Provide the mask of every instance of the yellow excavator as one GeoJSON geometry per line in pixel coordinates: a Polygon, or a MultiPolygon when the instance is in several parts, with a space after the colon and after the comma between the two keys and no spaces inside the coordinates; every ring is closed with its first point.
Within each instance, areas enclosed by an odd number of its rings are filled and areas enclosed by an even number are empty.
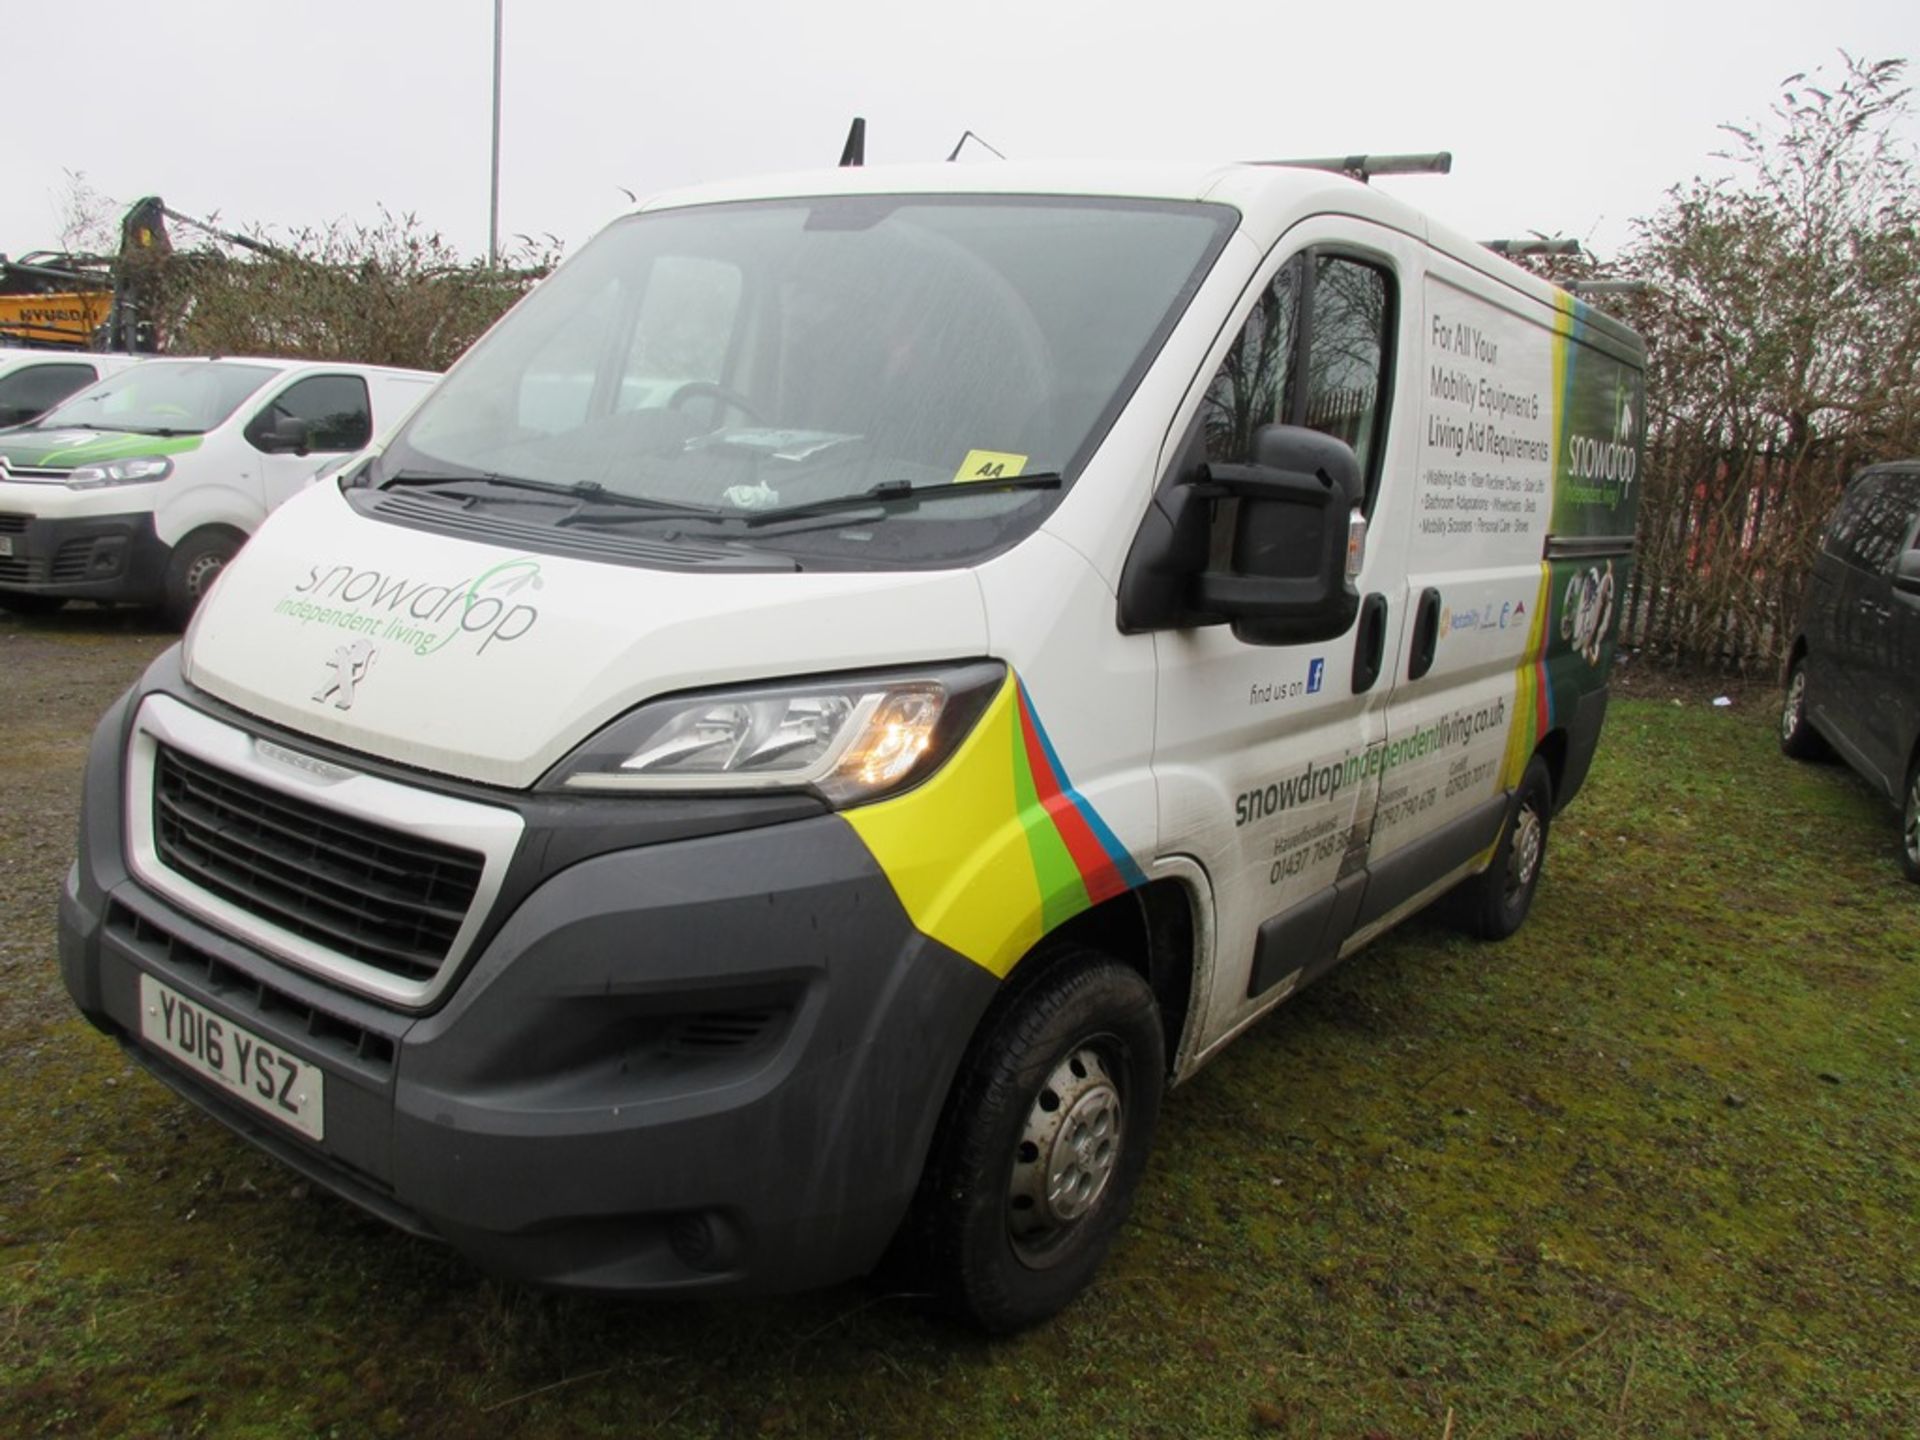
{"type": "Polygon", "coordinates": [[[30,253],[16,260],[0,254],[0,345],[145,353],[157,349],[155,322],[158,275],[173,252],[166,222],[178,222],[227,242],[256,250],[271,251],[264,243],[225,233],[167,208],[158,196],[138,200],[122,218],[120,252],[113,256],[42,251],[30,253]]]}

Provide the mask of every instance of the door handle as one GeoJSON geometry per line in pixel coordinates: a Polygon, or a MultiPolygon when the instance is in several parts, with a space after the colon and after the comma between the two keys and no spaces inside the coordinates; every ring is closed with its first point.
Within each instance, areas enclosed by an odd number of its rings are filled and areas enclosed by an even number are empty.
{"type": "Polygon", "coordinates": [[[1441,606],[1440,591],[1429,586],[1421,593],[1416,612],[1413,640],[1408,667],[1408,680],[1416,680],[1424,676],[1431,668],[1437,652],[1441,606]]]}
{"type": "Polygon", "coordinates": [[[1383,664],[1389,607],[1385,595],[1377,592],[1367,596],[1363,602],[1359,619],[1353,670],[1353,691],[1357,694],[1364,693],[1372,687],[1378,678],[1383,664]]]}

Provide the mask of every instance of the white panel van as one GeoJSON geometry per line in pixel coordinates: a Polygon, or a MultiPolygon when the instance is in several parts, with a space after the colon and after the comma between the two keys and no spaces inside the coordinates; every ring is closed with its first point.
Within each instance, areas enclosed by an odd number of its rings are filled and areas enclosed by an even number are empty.
{"type": "Polygon", "coordinates": [[[863,1273],[891,1249],[959,1313],[999,1331],[1049,1316],[1089,1282],[1124,1216],[1170,1087],[1367,939],[1443,896],[1469,930],[1497,940],[1525,920],[1555,815],[1581,788],[1603,723],[1616,603],[1630,565],[1643,415],[1643,346],[1623,327],[1373,189],[1328,174],[1258,166],[1114,170],[1011,166],[839,170],[673,195],[613,225],[505,317],[384,447],[286,504],[236,560],[186,636],[102,722],[91,758],[80,852],[62,903],[62,967],[77,1006],[165,1082],[335,1193],[513,1277],[577,1289],[683,1295],[799,1288],[863,1273]]]}
{"type": "Polygon", "coordinates": [[[0,427],[10,427],[30,422],[76,392],[104,377],[141,361],[145,356],[49,349],[0,347],[0,427]]]}
{"type": "Polygon", "coordinates": [[[407,413],[439,377],[427,372],[355,364],[243,358],[185,359],[149,359],[77,392],[31,424],[0,433],[0,609],[42,614],[75,599],[157,606],[175,623],[183,625],[222,568],[271,510],[302,488],[326,458],[358,451],[407,413]]]}

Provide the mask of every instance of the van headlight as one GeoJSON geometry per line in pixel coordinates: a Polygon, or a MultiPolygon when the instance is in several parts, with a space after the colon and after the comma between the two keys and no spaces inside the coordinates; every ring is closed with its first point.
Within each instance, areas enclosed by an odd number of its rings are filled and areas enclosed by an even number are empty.
{"type": "Polygon", "coordinates": [[[172,460],[163,456],[146,456],[78,466],[67,476],[64,482],[69,489],[84,490],[131,484],[159,482],[166,479],[173,471],[172,460]]]}
{"type": "Polygon", "coordinates": [[[862,803],[903,788],[932,773],[961,741],[1004,682],[1006,668],[994,661],[931,669],[842,676],[672,696],[645,704],[610,724],[557,765],[540,783],[547,790],[657,793],[811,791],[836,807],[862,803]]]}

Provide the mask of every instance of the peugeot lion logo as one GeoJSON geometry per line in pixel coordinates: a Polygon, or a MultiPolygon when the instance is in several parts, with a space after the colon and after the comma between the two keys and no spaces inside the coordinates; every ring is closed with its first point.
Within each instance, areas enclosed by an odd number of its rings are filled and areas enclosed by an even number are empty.
{"type": "Polygon", "coordinates": [[[378,652],[367,640],[357,640],[350,646],[344,645],[337,647],[331,659],[327,661],[329,675],[311,697],[317,702],[325,703],[330,700],[337,709],[348,710],[355,699],[355,687],[363,681],[378,652]]]}

